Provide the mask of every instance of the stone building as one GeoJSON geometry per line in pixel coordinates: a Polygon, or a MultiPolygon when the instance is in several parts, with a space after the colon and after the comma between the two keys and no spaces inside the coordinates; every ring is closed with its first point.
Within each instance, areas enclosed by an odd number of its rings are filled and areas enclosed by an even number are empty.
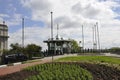
{"type": "Polygon", "coordinates": [[[0,24],[0,55],[2,55],[3,50],[7,49],[8,45],[8,26],[4,24],[6,23],[4,21],[3,24],[0,24]]]}

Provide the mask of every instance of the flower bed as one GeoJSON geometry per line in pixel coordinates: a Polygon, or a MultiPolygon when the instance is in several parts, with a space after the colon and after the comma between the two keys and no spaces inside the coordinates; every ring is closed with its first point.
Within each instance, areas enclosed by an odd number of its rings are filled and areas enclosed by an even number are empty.
{"type": "Polygon", "coordinates": [[[37,75],[33,76],[26,79],[24,80],[93,80],[93,78],[91,74],[86,70],[82,68],[78,65],[72,64],[55,63],[49,63],[45,64],[39,65],[33,67],[29,67],[24,70],[33,71],[37,71],[40,73],[37,75]]]}

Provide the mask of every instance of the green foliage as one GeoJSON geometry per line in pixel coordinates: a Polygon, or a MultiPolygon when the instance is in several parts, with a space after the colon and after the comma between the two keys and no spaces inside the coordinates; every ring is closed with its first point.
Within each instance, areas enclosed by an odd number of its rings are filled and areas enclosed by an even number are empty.
{"type": "Polygon", "coordinates": [[[113,47],[109,49],[110,52],[115,53],[119,53],[120,55],[120,47],[113,47]]]}
{"type": "Polygon", "coordinates": [[[26,50],[30,53],[31,52],[40,52],[41,51],[41,47],[34,44],[30,44],[26,46],[26,50]]]}
{"type": "Polygon", "coordinates": [[[25,50],[24,51],[28,56],[30,60],[32,57],[33,56],[38,56],[36,57],[41,56],[40,53],[42,48],[41,47],[34,44],[30,44],[28,45],[24,48],[25,50]]]}
{"type": "Polygon", "coordinates": [[[20,53],[24,50],[23,49],[20,45],[21,44],[16,43],[15,44],[11,44],[10,46],[11,48],[9,52],[12,54],[13,53],[20,53]]]}
{"type": "Polygon", "coordinates": [[[80,48],[77,42],[78,41],[72,40],[71,42],[71,46],[72,52],[79,52],[80,48]]]}
{"type": "Polygon", "coordinates": [[[39,53],[41,53],[41,49],[43,49],[41,47],[35,44],[29,44],[25,47],[23,48],[20,44],[16,43],[14,44],[12,44],[10,45],[11,49],[9,50],[5,50],[3,51],[4,55],[7,54],[11,54],[22,53],[26,55],[26,57],[27,55],[30,60],[33,56],[37,57],[41,57],[43,55],[39,53]]]}
{"type": "Polygon", "coordinates": [[[102,63],[100,62],[104,63],[102,62],[106,63],[115,64],[120,64],[120,59],[118,58],[105,56],[75,56],[73,57],[66,57],[58,59],[57,61],[76,61],[87,62],[91,62],[95,63],[99,62],[102,63]]]}
{"type": "Polygon", "coordinates": [[[4,48],[3,52],[4,56],[5,54],[9,54],[9,50],[6,49],[6,51],[4,48]]]}
{"type": "Polygon", "coordinates": [[[34,71],[38,71],[39,73],[39,75],[37,75],[30,77],[27,79],[25,80],[93,80],[93,78],[91,74],[86,70],[82,68],[78,65],[74,64],[59,63],[47,63],[45,64],[37,65],[35,66],[26,68],[25,70],[34,71]]]}

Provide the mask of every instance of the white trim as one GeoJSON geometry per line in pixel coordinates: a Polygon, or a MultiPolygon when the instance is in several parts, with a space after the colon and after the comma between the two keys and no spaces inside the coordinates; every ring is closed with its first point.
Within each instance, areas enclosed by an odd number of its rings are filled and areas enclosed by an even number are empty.
{"type": "Polygon", "coordinates": [[[20,62],[16,62],[18,63],[13,63],[14,66],[17,65],[23,64],[20,62]]]}
{"type": "Polygon", "coordinates": [[[6,65],[0,65],[0,68],[4,68],[8,66],[6,65]]]}

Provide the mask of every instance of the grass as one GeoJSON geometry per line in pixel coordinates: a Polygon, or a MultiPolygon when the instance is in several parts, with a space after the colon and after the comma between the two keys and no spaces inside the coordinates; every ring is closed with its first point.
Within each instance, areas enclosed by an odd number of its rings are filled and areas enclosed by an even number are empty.
{"type": "Polygon", "coordinates": [[[85,62],[98,63],[103,63],[116,64],[120,65],[120,58],[111,57],[105,56],[75,56],[71,57],[67,57],[61,58],[55,61],[76,61],[85,62]]]}

